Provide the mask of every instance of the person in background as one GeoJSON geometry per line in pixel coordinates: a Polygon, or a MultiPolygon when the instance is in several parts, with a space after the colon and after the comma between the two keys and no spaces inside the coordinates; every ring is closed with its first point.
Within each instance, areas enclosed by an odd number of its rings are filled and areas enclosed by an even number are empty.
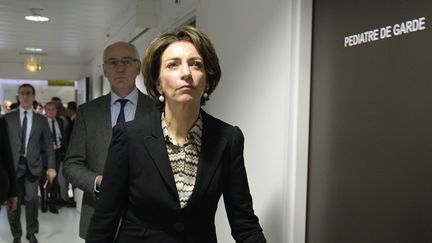
{"type": "Polygon", "coordinates": [[[115,126],[104,172],[100,196],[87,235],[86,243],[115,242],[142,243],[149,242],[168,242],[173,243],[194,242],[217,243],[214,218],[219,200],[222,194],[234,241],[245,243],[262,243],[266,242],[262,229],[252,207],[252,199],[249,189],[243,155],[244,138],[240,129],[211,116],[201,109],[218,84],[221,74],[218,58],[213,45],[207,35],[192,27],[184,26],[177,30],[160,35],[150,43],[143,61],[143,73],[146,87],[149,94],[161,107],[142,119],[115,126]]]}
{"type": "Polygon", "coordinates": [[[77,112],[77,104],[75,101],[72,101],[68,102],[66,110],[66,116],[69,122],[69,124],[66,134],[68,142],[69,142],[72,132],[76,116],[77,112]]]}
{"type": "Polygon", "coordinates": [[[8,112],[5,116],[7,122],[8,132],[16,174],[17,193],[18,197],[17,210],[8,213],[8,218],[12,234],[14,238],[13,242],[17,243],[21,242],[22,231],[21,222],[21,205],[25,201],[26,215],[26,237],[30,243],[38,243],[35,234],[39,232],[38,209],[39,208],[38,187],[40,178],[45,172],[42,161],[42,155],[45,155],[47,162],[47,173],[49,180],[53,180],[56,176],[54,154],[49,126],[46,118],[33,110],[32,104],[35,98],[35,90],[32,85],[25,83],[18,87],[18,95],[20,104],[19,108],[8,112]]]}
{"type": "Polygon", "coordinates": [[[9,138],[7,130],[6,122],[4,117],[0,115],[0,202],[2,205],[4,201],[7,201],[7,208],[8,212],[16,211],[17,206],[17,199],[16,180],[16,176],[13,161],[9,138]]]}
{"type": "MultiPolygon", "coordinates": [[[[63,162],[67,147],[66,140],[65,132],[63,124],[63,120],[57,117],[57,106],[55,102],[51,101],[45,104],[45,111],[51,133],[51,144],[53,147],[55,154],[55,162],[56,160],[55,168],[57,175],[51,182],[46,177],[42,177],[40,181],[41,201],[41,209],[42,213],[47,212],[47,208],[52,214],[59,214],[56,204],[59,198],[59,194],[60,190],[58,176],[59,178],[59,172],[60,164],[63,162]]],[[[44,167],[46,170],[47,166],[44,160],[44,167]]]]}
{"type": "MultiPolygon", "coordinates": [[[[69,124],[66,131],[66,139],[68,144],[69,144],[77,112],[77,104],[75,101],[71,101],[67,103],[66,112],[66,117],[69,123],[69,124]]],[[[61,176],[59,177],[62,184],[63,182],[67,187],[67,194],[65,194],[61,193],[61,197],[65,202],[66,207],[75,207],[76,203],[74,199],[74,188],[75,188],[63,175],[62,170],[60,170],[61,176]]]]}
{"type": "Polygon", "coordinates": [[[11,104],[10,107],[10,111],[13,110],[17,109],[18,107],[19,109],[20,103],[18,99],[17,101],[11,104]]]}
{"type": "Polygon", "coordinates": [[[134,45],[124,42],[117,42],[105,48],[103,55],[103,71],[110,84],[111,90],[109,94],[103,96],[79,106],[64,164],[63,172],[66,178],[75,186],[84,191],[82,202],[79,233],[81,238],[86,238],[87,229],[96,204],[96,199],[99,192],[100,185],[103,180],[102,175],[105,163],[113,126],[117,124],[141,118],[155,108],[152,100],[137,89],[135,83],[136,78],[140,71],[140,64],[138,51],[134,45]]]}
{"type": "Polygon", "coordinates": [[[1,114],[4,114],[10,111],[11,109],[12,102],[9,100],[4,100],[2,105],[1,114]]]}
{"type": "Polygon", "coordinates": [[[33,100],[33,108],[35,111],[36,112],[40,114],[43,114],[43,108],[42,104],[35,100],[34,102],[33,100]]]}
{"type": "Polygon", "coordinates": [[[68,125],[69,127],[69,122],[68,122],[66,114],[66,110],[64,106],[63,105],[61,98],[55,96],[51,98],[51,101],[55,103],[56,104],[57,112],[57,118],[59,118],[63,120],[63,129],[67,130],[68,125]]]}
{"type": "Polygon", "coordinates": [[[63,163],[65,155],[70,138],[70,133],[73,127],[73,123],[69,116],[68,108],[65,109],[62,104],[61,99],[57,97],[53,97],[51,102],[56,105],[57,111],[60,109],[64,110],[63,113],[65,115],[59,115],[57,112],[56,118],[59,123],[67,123],[67,126],[63,125],[62,144],[63,144],[60,157],[61,157],[59,165],[60,165],[58,173],[58,181],[60,192],[57,202],[62,205],[71,208],[76,206],[73,197],[73,187],[69,182],[64,176],[63,171],[64,163],[63,163]]]}

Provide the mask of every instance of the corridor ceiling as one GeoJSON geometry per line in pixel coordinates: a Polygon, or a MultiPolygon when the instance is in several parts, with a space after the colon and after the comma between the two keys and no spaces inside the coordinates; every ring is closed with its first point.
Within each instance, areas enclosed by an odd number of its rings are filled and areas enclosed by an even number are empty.
{"type": "Polygon", "coordinates": [[[113,26],[119,25],[118,20],[132,7],[136,5],[137,0],[16,0],[0,0],[0,63],[23,63],[27,57],[25,48],[29,47],[36,48],[42,48],[45,55],[39,55],[43,63],[48,64],[88,64],[95,56],[99,50],[103,49],[107,41],[107,37],[113,29],[113,26]],[[51,21],[43,23],[29,21],[25,19],[25,15],[31,15],[30,8],[42,8],[42,15],[49,17],[51,21]]]}

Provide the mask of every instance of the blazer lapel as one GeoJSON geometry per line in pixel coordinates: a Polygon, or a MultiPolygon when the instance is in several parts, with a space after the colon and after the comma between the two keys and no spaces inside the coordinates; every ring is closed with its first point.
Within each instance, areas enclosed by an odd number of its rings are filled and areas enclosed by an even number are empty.
{"type": "Polygon", "coordinates": [[[194,189],[188,204],[187,207],[193,204],[194,200],[200,193],[204,193],[209,185],[210,182],[213,178],[215,172],[221,162],[221,158],[226,148],[227,140],[223,137],[216,133],[218,130],[213,128],[213,122],[211,117],[202,110],[203,124],[203,128],[201,149],[198,166],[197,176],[194,189]]]}
{"type": "Polygon", "coordinates": [[[151,107],[149,107],[150,103],[151,102],[146,102],[146,99],[148,99],[142,92],[138,90],[138,98],[136,110],[134,119],[141,119],[150,112],[149,111],[151,107]]]}
{"type": "Polygon", "coordinates": [[[179,200],[177,189],[175,183],[173,174],[168,155],[166,148],[165,139],[163,136],[161,125],[161,113],[156,110],[152,114],[151,119],[152,135],[146,137],[144,141],[148,151],[166,184],[169,189],[173,194],[179,200]]]}
{"type": "Polygon", "coordinates": [[[98,113],[94,113],[96,114],[100,114],[100,116],[98,115],[94,117],[99,117],[99,123],[102,127],[103,134],[102,138],[104,138],[105,142],[109,142],[111,139],[112,134],[111,109],[111,103],[110,105],[111,99],[111,93],[107,93],[109,94],[105,95],[103,100],[100,101],[104,104],[102,104],[103,110],[105,110],[108,112],[104,112],[94,111],[98,113]]]}
{"type": "Polygon", "coordinates": [[[7,125],[10,126],[12,125],[16,127],[16,129],[14,129],[17,133],[17,137],[18,137],[20,142],[21,138],[21,125],[19,109],[17,109],[14,116],[13,117],[13,122],[10,124],[7,125]]]}
{"type": "Polygon", "coordinates": [[[134,120],[142,118],[145,113],[144,108],[145,105],[143,103],[143,94],[138,89],[138,99],[137,101],[135,115],[134,120]]]}
{"type": "Polygon", "coordinates": [[[39,125],[39,123],[37,119],[36,113],[33,110],[32,113],[33,111],[32,116],[33,116],[31,129],[29,135],[29,142],[30,140],[30,139],[33,135],[37,125],[38,127],[39,125]]]}

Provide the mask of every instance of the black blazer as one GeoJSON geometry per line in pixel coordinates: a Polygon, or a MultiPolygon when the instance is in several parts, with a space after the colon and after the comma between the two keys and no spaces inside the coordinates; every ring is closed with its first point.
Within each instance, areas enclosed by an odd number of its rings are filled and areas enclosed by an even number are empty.
{"type": "Polygon", "coordinates": [[[4,202],[7,198],[17,196],[16,185],[15,171],[14,167],[13,160],[9,138],[7,130],[7,124],[5,118],[2,116],[0,116],[0,204],[4,202]]]}
{"type": "Polygon", "coordinates": [[[203,122],[202,144],[195,187],[187,206],[181,210],[178,196],[161,126],[161,114],[158,109],[143,119],[136,120],[116,126],[113,131],[113,135],[103,176],[102,190],[86,238],[87,243],[123,242],[160,243],[212,243],[217,242],[214,221],[218,201],[223,193],[226,209],[233,236],[236,242],[242,242],[259,243],[266,242],[257,218],[254,213],[244,164],[243,151],[244,138],[240,129],[227,124],[201,111],[203,122]],[[116,231],[120,218],[122,218],[117,235],[116,231]]]}

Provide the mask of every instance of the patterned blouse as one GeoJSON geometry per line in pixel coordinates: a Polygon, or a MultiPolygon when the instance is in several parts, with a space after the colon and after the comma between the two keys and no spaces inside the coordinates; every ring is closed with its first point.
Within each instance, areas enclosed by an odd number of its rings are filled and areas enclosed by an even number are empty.
{"type": "Polygon", "coordinates": [[[179,196],[181,208],[184,208],[187,204],[192,194],[195,184],[197,172],[199,155],[201,148],[202,122],[201,114],[194,125],[187,135],[187,142],[181,146],[174,139],[169,136],[167,125],[164,118],[164,113],[162,113],[162,124],[163,134],[165,138],[168,154],[174,176],[174,178],[179,196]]]}

